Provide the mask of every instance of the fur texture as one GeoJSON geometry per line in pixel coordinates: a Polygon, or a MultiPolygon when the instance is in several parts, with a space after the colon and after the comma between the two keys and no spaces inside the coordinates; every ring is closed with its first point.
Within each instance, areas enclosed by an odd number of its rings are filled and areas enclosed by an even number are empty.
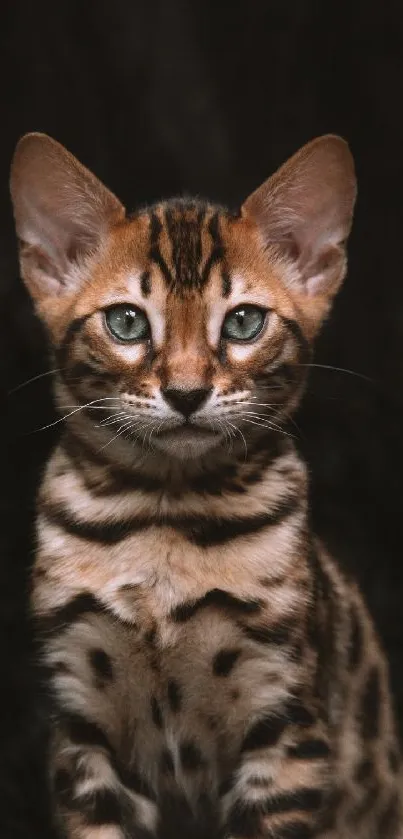
{"type": "Polygon", "coordinates": [[[389,693],[387,666],[361,597],[311,533],[307,503],[307,473],[293,446],[291,417],[303,390],[312,344],[346,272],[345,242],[350,230],[355,194],[354,170],[348,147],[337,137],[323,137],[305,147],[247,200],[237,216],[203,202],[174,200],[127,217],[119,201],[57,143],[41,135],[29,135],[17,146],[11,181],[22,273],[47,329],[55,358],[55,394],[66,425],[64,435],[48,464],[38,500],[38,546],[33,578],[32,607],[54,700],[50,774],[57,824],[68,839],[211,837],[365,839],[402,838],[401,768],[389,693]],[[228,337],[228,317],[241,331],[250,316],[262,325],[250,339],[228,337]],[[127,340],[114,335],[111,318],[115,312],[127,331],[142,323],[141,338],[127,340]]]}

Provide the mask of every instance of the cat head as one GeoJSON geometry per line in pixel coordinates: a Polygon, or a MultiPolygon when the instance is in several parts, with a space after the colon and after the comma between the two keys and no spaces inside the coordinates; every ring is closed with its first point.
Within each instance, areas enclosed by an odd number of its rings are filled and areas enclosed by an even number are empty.
{"type": "Polygon", "coordinates": [[[335,136],[325,136],[306,145],[248,198],[237,215],[200,201],[171,200],[128,216],[117,198],[57,142],[43,134],[28,134],[19,141],[12,164],[11,189],[20,254],[21,274],[48,332],[56,360],[56,394],[61,412],[92,439],[134,448],[144,444],[171,457],[196,457],[232,438],[234,443],[279,429],[299,401],[312,344],[347,270],[345,243],[351,227],[356,188],[353,161],[346,142],[335,136]]]}

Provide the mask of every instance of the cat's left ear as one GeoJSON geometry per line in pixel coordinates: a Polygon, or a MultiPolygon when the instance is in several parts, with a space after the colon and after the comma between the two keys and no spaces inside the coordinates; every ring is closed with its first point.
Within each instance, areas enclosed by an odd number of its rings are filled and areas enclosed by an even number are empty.
{"type": "Polygon", "coordinates": [[[345,244],[350,232],[356,195],[356,182],[353,159],[346,142],[337,136],[328,135],[319,138],[306,145],[289,160],[268,180],[247,199],[242,208],[243,216],[253,219],[259,228],[265,248],[273,245],[277,253],[286,260],[289,270],[285,272],[286,282],[297,291],[314,297],[331,298],[337,291],[345,274],[346,266],[345,244]]]}
{"type": "Polygon", "coordinates": [[[24,136],[18,143],[12,163],[10,185],[17,233],[20,243],[20,256],[21,274],[33,298],[38,301],[48,297],[74,292],[83,279],[82,265],[88,255],[94,253],[107,235],[110,227],[124,218],[124,209],[120,202],[101,182],[58,142],[44,134],[32,133],[24,136]]]}

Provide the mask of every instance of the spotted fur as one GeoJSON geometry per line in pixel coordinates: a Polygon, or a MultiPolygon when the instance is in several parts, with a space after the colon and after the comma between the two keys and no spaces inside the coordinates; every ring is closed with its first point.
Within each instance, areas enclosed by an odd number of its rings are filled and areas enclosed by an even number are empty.
{"type": "Polygon", "coordinates": [[[55,361],[55,396],[65,422],[63,435],[46,468],[38,500],[36,564],[33,571],[32,610],[53,701],[49,771],[56,825],[65,839],[309,839],[403,839],[400,759],[389,692],[387,665],[357,586],[343,575],[310,530],[306,470],[294,447],[290,417],[302,394],[313,341],[345,273],[345,243],[350,227],[356,189],[351,158],[343,141],[329,136],[307,146],[246,201],[238,216],[200,201],[172,200],[127,217],[117,199],[53,140],[30,134],[17,147],[11,182],[23,276],[49,333],[55,361]],[[147,313],[151,335],[140,343],[125,344],[113,339],[104,320],[107,308],[128,302],[147,313]],[[234,343],[222,337],[225,314],[240,305],[253,304],[267,312],[261,334],[250,343],[234,343]]]}

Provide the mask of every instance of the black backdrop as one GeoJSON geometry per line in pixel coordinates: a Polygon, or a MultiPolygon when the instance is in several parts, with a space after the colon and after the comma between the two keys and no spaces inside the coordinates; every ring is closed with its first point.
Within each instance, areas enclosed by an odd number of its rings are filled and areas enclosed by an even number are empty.
{"type": "Polygon", "coordinates": [[[131,209],[137,204],[184,191],[236,204],[304,142],[323,132],[338,132],[349,140],[357,163],[359,197],[350,251],[350,274],[318,344],[315,363],[350,370],[352,374],[322,367],[313,369],[305,402],[298,419],[300,445],[311,466],[313,513],[317,528],[361,582],[389,655],[396,701],[403,723],[401,526],[403,514],[403,296],[402,256],[403,124],[400,114],[403,100],[403,17],[399,0],[302,0],[142,0],[2,0],[0,41],[1,117],[0,140],[0,661],[0,836],[4,839],[43,839],[47,836],[42,761],[45,744],[33,697],[33,679],[28,665],[31,635],[25,616],[28,574],[33,549],[32,528],[33,497],[40,469],[53,436],[51,431],[34,431],[53,419],[48,377],[17,387],[47,369],[43,337],[18,278],[7,180],[10,158],[18,136],[29,130],[45,131],[63,143],[111,187],[131,209]]]}

